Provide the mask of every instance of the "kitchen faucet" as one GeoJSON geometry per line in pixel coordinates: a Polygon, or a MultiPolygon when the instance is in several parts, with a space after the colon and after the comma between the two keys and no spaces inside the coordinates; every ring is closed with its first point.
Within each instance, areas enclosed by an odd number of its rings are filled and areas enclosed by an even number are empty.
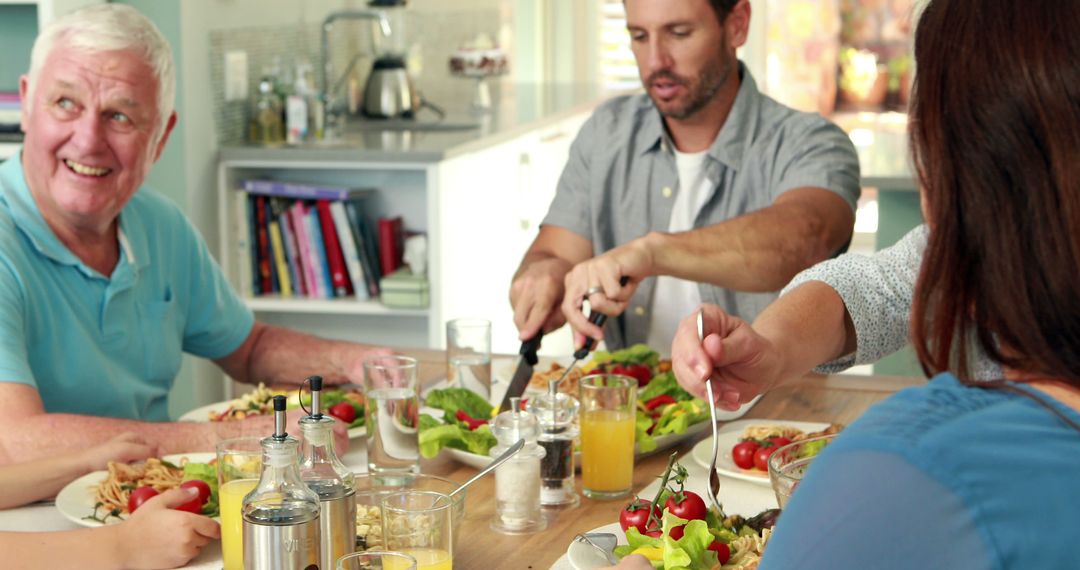
{"type": "MultiPolygon", "coordinates": [[[[359,56],[354,57],[346,68],[341,77],[331,84],[332,66],[329,55],[329,33],[337,20],[348,19],[362,19],[376,21],[383,37],[389,39],[392,33],[389,20],[382,11],[374,10],[344,10],[330,13],[323,21],[321,28],[321,79],[322,123],[327,131],[331,130],[332,118],[336,123],[336,115],[337,111],[332,109],[332,101],[342,82],[354,66],[359,56]]],[[[373,34],[372,39],[372,54],[378,53],[378,45],[373,34]]]]}

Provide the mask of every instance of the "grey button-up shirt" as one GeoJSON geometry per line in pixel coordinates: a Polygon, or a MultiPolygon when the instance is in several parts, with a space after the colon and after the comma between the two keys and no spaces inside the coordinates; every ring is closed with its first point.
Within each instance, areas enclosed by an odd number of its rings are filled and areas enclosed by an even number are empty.
{"type": "MultiPolygon", "coordinates": [[[[558,185],[557,192],[543,223],[564,227],[590,240],[597,255],[653,231],[667,232],[678,185],[678,176],[671,143],[660,114],[646,94],[617,97],[602,104],[584,125],[572,145],[569,159],[558,185]]],[[[858,159],[853,145],[843,130],[819,115],[795,111],[760,93],[749,71],[740,63],[741,85],[730,114],[708,151],[707,178],[715,188],[695,220],[695,227],[709,226],[770,205],[783,192],[802,187],[820,187],[834,192],[846,200],[854,210],[860,191],[858,159]]],[[[656,279],[643,280],[624,315],[608,321],[604,340],[612,350],[646,340],[650,326],[652,300],[656,279]]],[[[729,290],[704,283],[699,285],[702,299],[750,322],[778,293],[753,293],[729,290]]],[[[680,319],[685,315],[660,315],[656,318],[680,319]]]]}

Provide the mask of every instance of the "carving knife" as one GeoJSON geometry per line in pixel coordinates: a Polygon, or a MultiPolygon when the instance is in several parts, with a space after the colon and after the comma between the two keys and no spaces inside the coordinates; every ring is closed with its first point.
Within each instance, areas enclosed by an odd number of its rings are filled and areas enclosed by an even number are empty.
{"type": "Polygon", "coordinates": [[[538,361],[537,351],[540,345],[543,334],[542,330],[533,337],[523,342],[519,350],[519,360],[511,381],[501,403],[497,409],[496,413],[509,409],[510,399],[521,396],[528,385],[533,373],[534,367],[538,361]]]}

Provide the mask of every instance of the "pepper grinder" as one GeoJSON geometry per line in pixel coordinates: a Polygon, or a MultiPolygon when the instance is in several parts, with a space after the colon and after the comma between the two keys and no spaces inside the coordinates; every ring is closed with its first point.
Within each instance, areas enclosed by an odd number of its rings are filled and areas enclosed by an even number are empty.
{"type": "Polygon", "coordinates": [[[273,402],[275,421],[275,430],[273,435],[262,440],[263,456],[263,470],[256,488],[244,498],[242,510],[244,570],[307,570],[320,567],[320,521],[319,498],[300,478],[298,459],[299,441],[285,433],[285,396],[275,396],[273,402]]]}
{"type": "Polygon", "coordinates": [[[578,505],[580,500],[575,487],[574,441],[578,435],[577,416],[580,406],[578,400],[572,396],[552,390],[544,394],[535,396],[529,400],[528,409],[538,420],[540,426],[539,445],[547,452],[541,462],[541,502],[542,506],[563,507],[572,507],[578,505]]]}
{"type": "Polygon", "coordinates": [[[489,451],[492,457],[497,457],[521,439],[526,443],[521,450],[495,470],[496,482],[496,512],[490,525],[494,531],[509,534],[522,534],[540,531],[547,527],[547,522],[541,510],[540,496],[541,492],[541,461],[547,452],[537,444],[539,433],[539,424],[534,414],[520,410],[520,398],[511,398],[509,410],[502,412],[495,418],[492,431],[499,443],[489,451]]]}
{"type": "Polygon", "coordinates": [[[321,391],[323,379],[319,376],[308,377],[312,398],[310,414],[299,421],[302,435],[300,462],[301,479],[318,495],[320,507],[321,569],[332,569],[340,557],[355,551],[356,523],[355,481],[353,473],[341,462],[334,449],[333,432],[334,420],[322,414],[321,391]]]}

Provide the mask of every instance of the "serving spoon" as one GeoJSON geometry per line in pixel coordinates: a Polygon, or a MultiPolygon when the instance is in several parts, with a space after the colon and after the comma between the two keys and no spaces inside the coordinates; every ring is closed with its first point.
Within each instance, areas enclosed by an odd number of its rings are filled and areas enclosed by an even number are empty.
{"type": "Polygon", "coordinates": [[[509,459],[523,448],[525,444],[525,439],[520,439],[503,453],[475,475],[450,493],[449,496],[452,497],[470,485],[495,469],[500,465],[509,459]]]}
{"type": "MultiPolygon", "coordinates": [[[[712,438],[712,455],[709,467],[709,483],[710,489],[708,495],[710,501],[721,519],[726,518],[723,508],[718,499],[719,485],[719,475],[716,469],[716,465],[718,454],[718,444],[717,440],[718,432],[714,393],[710,374],[705,383],[709,409],[711,418],[712,438]]],[[[701,308],[697,315],[697,334],[700,344],[704,338],[704,312],[701,308]]]]}

